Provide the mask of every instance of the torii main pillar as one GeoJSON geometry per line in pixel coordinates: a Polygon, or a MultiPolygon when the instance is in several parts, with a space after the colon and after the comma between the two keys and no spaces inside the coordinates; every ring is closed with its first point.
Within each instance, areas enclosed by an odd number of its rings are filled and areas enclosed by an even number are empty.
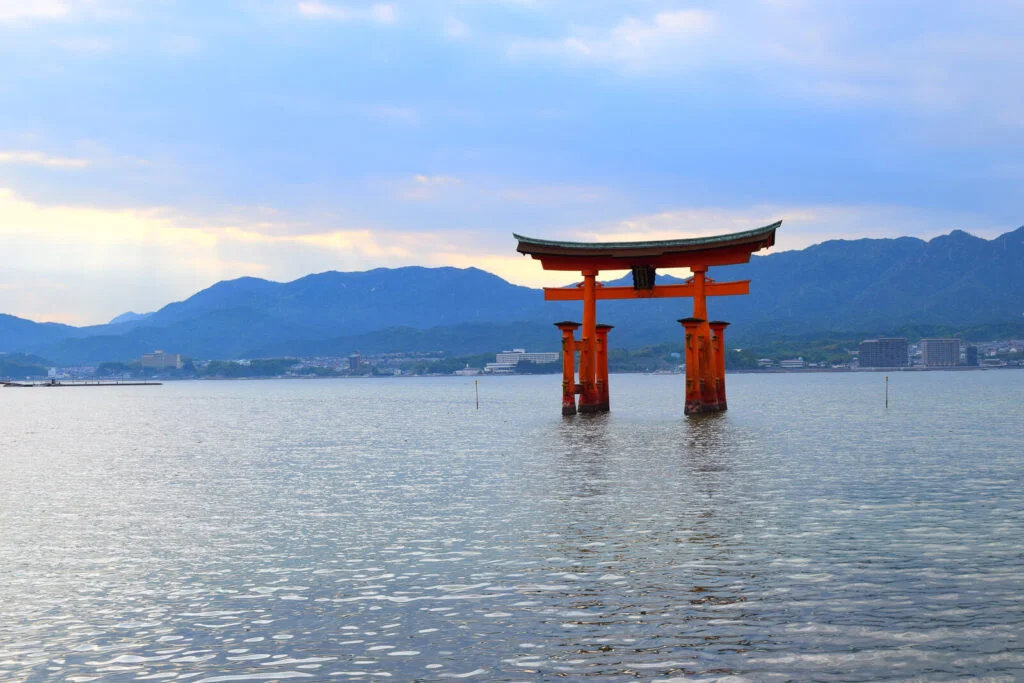
{"type": "Polygon", "coordinates": [[[693,297],[693,316],[679,321],[685,329],[686,369],[686,414],[717,412],[727,409],[725,393],[725,366],[724,321],[708,321],[707,296],[749,294],[749,281],[716,282],[707,277],[708,267],[749,262],[752,252],[773,246],[780,221],[764,227],[743,232],[699,238],[646,242],[581,243],[542,240],[513,235],[519,242],[517,250],[540,261],[545,270],[579,271],[584,279],[574,288],[545,288],[545,300],[584,302],[582,327],[577,323],[556,323],[563,334],[563,415],[579,412],[601,412],[609,410],[607,333],[611,326],[597,324],[596,301],[600,299],[693,297]],[[655,286],[656,268],[688,268],[694,274],[686,284],[655,286]],[[596,281],[601,270],[632,270],[634,287],[606,287],[596,281]],[[576,349],[579,353],[579,383],[575,382],[573,369],[576,349]],[[576,340],[573,333],[580,327],[581,338],[576,340]],[[574,397],[580,395],[578,408],[574,397]]]}

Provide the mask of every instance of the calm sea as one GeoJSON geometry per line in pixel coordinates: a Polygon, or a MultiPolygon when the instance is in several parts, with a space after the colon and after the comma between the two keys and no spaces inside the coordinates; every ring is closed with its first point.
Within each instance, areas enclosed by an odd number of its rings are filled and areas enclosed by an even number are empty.
{"type": "Polygon", "coordinates": [[[161,387],[0,390],[0,679],[22,681],[502,680],[716,678],[810,680],[1024,678],[1024,371],[891,373],[886,410],[883,374],[730,375],[728,414],[684,419],[681,376],[612,376],[612,414],[561,418],[559,376],[482,378],[477,411],[472,378],[169,383],[161,387]]]}

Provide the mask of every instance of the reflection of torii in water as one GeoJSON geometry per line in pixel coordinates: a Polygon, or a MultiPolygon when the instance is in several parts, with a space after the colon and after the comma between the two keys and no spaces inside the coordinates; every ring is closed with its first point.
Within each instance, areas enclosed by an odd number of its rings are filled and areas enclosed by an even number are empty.
{"type": "Polygon", "coordinates": [[[586,243],[543,240],[514,235],[519,242],[517,251],[539,260],[545,270],[580,271],[584,279],[575,289],[545,288],[545,299],[551,301],[583,301],[583,324],[568,321],[556,323],[563,335],[563,416],[577,413],[576,393],[580,395],[578,412],[601,412],[609,410],[607,358],[607,336],[612,327],[596,323],[596,300],[601,299],[618,299],[694,297],[694,315],[679,321],[685,329],[686,387],[685,414],[716,412],[726,409],[724,370],[725,353],[724,330],[728,322],[707,320],[706,296],[749,294],[749,281],[715,282],[706,276],[708,267],[750,262],[751,253],[774,245],[776,230],[782,225],[779,221],[767,226],[743,232],[706,237],[662,241],[586,243]],[[688,268],[694,275],[684,284],[655,286],[656,268],[688,268]],[[601,270],[632,270],[633,287],[605,287],[595,280],[601,270]],[[574,362],[577,349],[580,353],[579,382],[575,381],[574,362]],[[574,338],[575,330],[582,327],[580,340],[574,338]]]}

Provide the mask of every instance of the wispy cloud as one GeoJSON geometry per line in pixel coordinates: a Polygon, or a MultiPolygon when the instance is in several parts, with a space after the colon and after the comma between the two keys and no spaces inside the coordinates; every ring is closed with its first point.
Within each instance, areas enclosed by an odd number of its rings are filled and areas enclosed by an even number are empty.
{"type": "Polygon", "coordinates": [[[21,20],[49,20],[67,17],[71,12],[73,3],[65,0],[0,0],[0,22],[11,22],[21,20]]]}
{"type": "Polygon", "coordinates": [[[455,17],[450,16],[445,18],[444,23],[444,35],[448,38],[454,40],[460,40],[468,37],[470,31],[469,27],[466,23],[455,17]]]}
{"type": "Polygon", "coordinates": [[[830,239],[891,238],[903,236],[915,236],[926,239],[960,228],[986,238],[992,238],[1006,231],[1008,227],[991,225],[985,218],[977,214],[962,212],[957,213],[924,208],[881,205],[780,205],[765,204],[742,207],[681,207],[654,213],[640,214],[619,220],[573,228],[568,232],[571,238],[586,241],[623,241],[672,239],[705,236],[747,230],[783,219],[783,227],[778,233],[776,250],[800,249],[830,239]]]}
{"type": "MultiPolygon", "coordinates": [[[[982,124],[970,127],[972,134],[981,133],[987,124],[1020,131],[1024,117],[1024,92],[1012,77],[1024,68],[1024,51],[1019,50],[1020,14],[1017,2],[999,2],[976,5],[934,5],[935,11],[921,14],[910,6],[891,6],[883,18],[872,3],[844,2],[816,3],[799,0],[762,0],[748,3],[713,3],[709,9],[687,9],[638,14],[602,21],[601,12],[587,24],[568,19],[557,37],[540,39],[528,33],[495,41],[513,62],[530,63],[539,60],[564,64],[660,74],[686,71],[707,76],[722,75],[721,83],[738,76],[750,90],[824,104],[838,110],[856,106],[912,112],[934,120],[943,115],[964,115],[982,124]]],[[[957,139],[965,131],[963,125],[943,129],[957,139]]]]}
{"type": "Polygon", "coordinates": [[[606,63],[641,69],[654,67],[669,63],[679,67],[684,61],[687,51],[693,50],[698,41],[714,31],[716,18],[710,11],[698,9],[659,12],[646,19],[627,17],[609,29],[589,27],[574,27],[567,36],[554,40],[514,40],[508,47],[508,54],[514,58],[534,56],[552,56],[573,61],[606,63]]]}
{"type": "Polygon", "coordinates": [[[504,184],[489,178],[476,178],[468,180],[448,175],[430,175],[418,174],[398,184],[398,197],[409,200],[420,201],[445,199],[464,207],[468,202],[477,207],[487,206],[486,210],[503,213],[512,208],[530,207],[540,209],[578,205],[598,204],[608,201],[615,193],[604,187],[563,184],[504,184]]]}
{"type": "Polygon", "coordinates": [[[95,17],[104,18],[124,16],[123,9],[114,5],[120,4],[109,0],[0,0],[0,23],[17,22],[67,20],[82,17],[95,17]]]}
{"type": "Polygon", "coordinates": [[[320,0],[305,0],[297,4],[297,9],[300,15],[312,19],[323,19],[339,21],[367,21],[379,24],[393,24],[397,19],[397,13],[394,5],[387,3],[376,3],[369,6],[356,8],[346,5],[324,2],[320,0]]]}
{"type": "Polygon", "coordinates": [[[401,197],[408,200],[421,201],[433,199],[446,189],[456,187],[462,184],[461,180],[451,176],[435,175],[431,176],[419,174],[414,176],[399,192],[401,197]]]}
{"type": "Polygon", "coordinates": [[[80,169],[89,166],[91,162],[87,159],[55,156],[36,151],[0,151],[0,164],[10,164],[40,166],[51,168],[70,169],[80,169]]]}

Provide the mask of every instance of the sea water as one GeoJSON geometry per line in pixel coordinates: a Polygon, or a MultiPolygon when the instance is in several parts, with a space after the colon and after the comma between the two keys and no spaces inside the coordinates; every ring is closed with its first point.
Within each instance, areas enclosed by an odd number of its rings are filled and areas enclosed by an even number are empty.
{"type": "Polygon", "coordinates": [[[154,387],[0,389],[0,679],[17,681],[540,680],[589,676],[605,680],[660,679],[844,680],[979,677],[1012,680],[1024,674],[1024,371],[890,373],[888,409],[882,373],[729,375],[729,412],[686,419],[680,376],[612,376],[610,415],[560,417],[560,376],[479,378],[480,407],[475,409],[474,378],[183,382],[154,387]]]}

